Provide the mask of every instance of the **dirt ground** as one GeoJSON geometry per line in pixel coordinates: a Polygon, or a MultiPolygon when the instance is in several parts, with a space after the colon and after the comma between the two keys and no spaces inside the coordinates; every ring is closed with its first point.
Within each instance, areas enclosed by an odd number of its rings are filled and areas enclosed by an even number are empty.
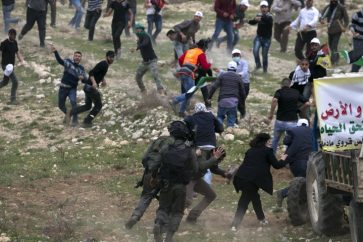
{"type": "MultiPolygon", "coordinates": [[[[140,170],[113,169],[109,168],[100,172],[64,177],[41,178],[24,184],[19,176],[19,181],[10,186],[0,185],[0,224],[10,230],[25,235],[30,231],[38,231],[43,237],[25,238],[19,241],[79,241],[79,237],[84,241],[152,241],[152,228],[157,202],[153,203],[135,229],[129,231],[124,229],[124,222],[128,219],[137,200],[139,191],[130,191],[133,184],[128,179],[141,176],[140,170]],[[123,190],[117,195],[102,188],[102,184],[111,179],[126,180],[123,190]]],[[[229,227],[234,215],[235,203],[232,208],[212,206],[203,215],[195,226],[190,225],[183,222],[176,236],[176,241],[190,241],[191,236],[197,241],[345,241],[349,241],[349,237],[327,238],[314,235],[309,225],[295,228],[290,225],[286,211],[277,213],[269,209],[265,212],[271,225],[261,228],[253,213],[247,214],[239,231],[231,234],[229,227]]],[[[33,149],[48,149],[56,143],[41,126],[50,125],[64,132],[55,135],[64,142],[61,146],[71,143],[73,139],[84,136],[88,138],[102,133],[102,131],[75,130],[70,128],[63,129],[59,119],[60,113],[39,97],[39,110],[33,110],[31,105],[26,104],[13,107],[0,103],[1,117],[3,122],[0,126],[0,140],[4,146],[0,148],[1,153],[8,145],[21,141],[23,136],[22,127],[33,125],[34,120],[38,122],[39,127],[29,129],[33,139],[27,146],[19,148],[21,153],[33,149]]],[[[23,76],[36,74],[41,79],[51,78],[51,82],[45,91],[39,86],[32,89],[28,83],[20,84],[19,95],[25,99],[42,93],[47,97],[46,91],[58,88],[52,84],[60,78],[53,75],[50,65],[36,63],[37,58],[54,62],[53,56],[46,50],[39,50],[36,30],[32,30],[19,44],[26,54],[26,66],[23,76]],[[26,91],[21,86],[28,86],[26,91]]],[[[73,11],[62,9],[58,15],[58,29],[47,28],[47,43],[55,42],[64,55],[72,54],[74,43],[68,44],[69,38],[78,34],[66,26],[67,21],[72,17],[73,11]],[[64,38],[64,42],[58,40],[64,38]]],[[[117,101],[121,100],[129,104],[131,97],[140,95],[135,88],[133,72],[122,68],[115,68],[108,73],[111,87],[117,91],[122,90],[126,94],[118,94],[117,101]]],[[[277,77],[286,76],[295,66],[295,62],[273,56],[271,56],[269,69],[271,74],[277,77]]],[[[213,6],[192,0],[192,2],[170,5],[166,14],[176,12],[187,16],[196,9],[207,11],[213,6]]],[[[109,27],[110,19],[101,18],[98,24],[95,39],[110,39],[109,27]]],[[[231,57],[219,49],[208,54],[216,66],[223,67],[231,57]]],[[[273,171],[275,184],[291,180],[289,169],[273,171]]],[[[169,45],[164,33],[176,23],[174,19],[169,17],[170,21],[165,23],[160,39],[165,46],[169,45]]],[[[241,46],[241,50],[253,69],[253,58],[250,46],[241,46]]],[[[251,97],[259,97],[265,99],[265,103],[269,103],[271,97],[255,88],[251,88],[251,97]]],[[[245,37],[252,37],[255,33],[255,27],[246,26],[242,28],[245,37]]],[[[86,67],[93,66],[98,60],[88,53],[84,63],[86,67]]],[[[24,9],[17,2],[17,8],[12,14],[25,18],[24,9]]],[[[213,26],[212,13],[205,19],[202,26],[213,26]]],[[[212,35],[213,28],[200,30],[204,38],[212,35]]],[[[215,187],[223,185],[225,181],[218,179],[214,180],[215,187]]],[[[83,30],[80,34],[82,39],[86,39],[87,33],[83,30]]],[[[6,235],[0,235],[0,241],[6,241],[6,235]]],[[[257,11],[257,2],[253,1],[255,6],[250,11],[257,11]]],[[[140,17],[145,14],[140,4],[140,17]]],[[[137,58],[125,55],[124,60],[137,58]]],[[[6,36],[1,32],[0,36],[3,40],[6,36]]],[[[147,83],[148,89],[154,83],[147,83]]],[[[290,45],[289,54],[293,54],[290,45]]],[[[23,25],[23,20],[16,29],[23,25]]],[[[160,100],[166,107],[165,100],[160,100]]],[[[167,91],[172,94],[175,90],[167,91]]],[[[134,41],[133,37],[127,41],[134,41]]],[[[165,76],[172,76],[168,72],[165,76]]],[[[150,100],[143,100],[146,104],[150,100]]],[[[60,8],[66,7],[59,4],[60,8]]],[[[230,185],[229,190],[234,190],[230,185]]],[[[170,60],[166,58],[161,61],[170,60]]]]}

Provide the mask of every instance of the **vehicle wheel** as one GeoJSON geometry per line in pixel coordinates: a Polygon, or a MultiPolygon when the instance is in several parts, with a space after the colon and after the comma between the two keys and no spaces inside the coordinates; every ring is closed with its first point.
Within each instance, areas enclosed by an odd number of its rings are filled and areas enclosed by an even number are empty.
{"type": "Polygon", "coordinates": [[[363,241],[363,204],[361,203],[356,203],[353,199],[350,203],[349,214],[349,224],[352,242],[359,242],[363,241]]]}
{"type": "Polygon", "coordinates": [[[343,217],[344,213],[343,202],[339,197],[329,193],[328,192],[325,185],[325,164],[323,159],[322,152],[315,152],[310,155],[307,168],[306,185],[308,207],[311,224],[314,231],[319,234],[324,234],[328,236],[340,234],[344,233],[343,224],[344,222],[343,217]]]}
{"type": "Polygon", "coordinates": [[[295,179],[290,182],[287,200],[287,208],[289,217],[292,225],[297,226],[302,225],[306,223],[308,219],[308,209],[307,205],[306,186],[306,179],[303,177],[296,177],[295,179]]]}

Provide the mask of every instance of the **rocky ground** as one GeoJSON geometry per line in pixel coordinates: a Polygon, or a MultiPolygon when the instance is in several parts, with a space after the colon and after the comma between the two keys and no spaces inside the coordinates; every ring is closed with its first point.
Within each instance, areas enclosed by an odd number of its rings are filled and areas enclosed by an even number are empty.
{"type": "MultiPolygon", "coordinates": [[[[142,173],[140,158],[150,140],[167,133],[166,126],[171,120],[176,119],[167,103],[168,99],[179,91],[178,84],[172,74],[172,70],[167,63],[173,58],[171,45],[165,36],[166,31],[181,20],[191,17],[195,10],[203,10],[205,15],[199,37],[212,36],[214,19],[210,3],[192,1],[187,3],[169,4],[165,13],[163,29],[155,49],[159,57],[160,73],[167,87],[168,97],[156,95],[150,74],[144,77],[149,95],[141,96],[134,80],[134,73],[140,58],[139,54],[131,54],[128,49],[135,46],[136,37],[122,38],[122,58],[113,64],[106,77],[109,86],[102,90],[104,103],[103,111],[96,119],[93,129],[65,127],[62,122],[63,116],[57,107],[57,92],[62,70],[49,49],[49,44],[55,44],[62,57],[70,57],[76,48],[84,53],[82,62],[88,70],[104,57],[105,50],[112,49],[110,33],[110,18],[100,18],[93,43],[86,41],[88,33],[83,29],[79,33],[68,27],[67,23],[72,16],[73,10],[59,4],[58,9],[57,29],[47,28],[47,48],[39,49],[36,28],[30,32],[18,43],[26,62],[16,67],[15,71],[20,82],[18,93],[19,106],[6,105],[10,91],[8,86],[0,91],[0,241],[152,241],[152,224],[157,203],[153,204],[140,223],[131,231],[124,230],[123,224],[130,214],[140,192],[132,188],[142,173]]],[[[294,227],[290,225],[286,211],[276,213],[273,198],[262,192],[263,205],[270,223],[268,227],[259,227],[253,213],[248,213],[243,223],[243,228],[237,232],[231,232],[229,228],[239,196],[222,180],[215,177],[214,186],[219,197],[194,226],[183,223],[175,241],[349,241],[349,236],[328,238],[315,235],[309,225],[294,227]]],[[[247,106],[247,115],[236,128],[228,130],[217,140],[227,148],[228,156],[223,167],[239,164],[251,136],[260,131],[271,132],[272,128],[266,119],[272,94],[278,87],[279,80],[294,69],[293,44],[295,34],[291,35],[288,54],[281,54],[276,43],[272,44],[269,60],[269,75],[252,72],[254,66],[251,50],[255,27],[245,25],[241,31],[242,38],[239,47],[250,64],[252,84],[247,106]]],[[[230,58],[223,46],[208,53],[208,58],[213,60],[213,65],[221,68],[225,67],[230,58]]],[[[274,171],[275,189],[286,185],[291,178],[289,171],[274,171]]],[[[25,20],[25,10],[22,3],[17,3],[14,14],[25,20]]],[[[145,24],[144,11],[140,4],[137,20],[145,24]]],[[[254,1],[248,16],[254,16],[258,3],[254,1]]],[[[344,37],[341,42],[344,47],[349,48],[348,38],[344,37]]],[[[80,86],[77,98],[82,102],[84,95],[80,86]]],[[[325,27],[320,27],[321,37],[326,39],[325,27]]],[[[338,68],[343,71],[350,67],[342,65],[338,68]]],[[[24,21],[16,27],[19,32],[24,21]]],[[[202,98],[199,93],[193,102],[202,98]]],[[[0,38],[5,39],[5,35],[1,33],[0,38]]]]}

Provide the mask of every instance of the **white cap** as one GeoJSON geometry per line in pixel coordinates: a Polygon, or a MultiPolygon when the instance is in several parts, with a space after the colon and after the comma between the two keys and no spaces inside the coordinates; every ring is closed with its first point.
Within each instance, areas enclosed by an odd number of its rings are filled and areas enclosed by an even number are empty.
{"type": "Polygon", "coordinates": [[[260,4],[260,6],[267,6],[268,8],[269,5],[267,1],[261,1],[260,4]]]}
{"type": "Polygon", "coordinates": [[[309,126],[309,123],[307,119],[299,119],[297,123],[297,126],[302,126],[304,123],[305,126],[309,126]]]}
{"type": "Polygon", "coordinates": [[[203,17],[203,13],[200,11],[196,11],[194,15],[194,16],[203,17]]]}
{"type": "Polygon", "coordinates": [[[245,6],[248,7],[250,6],[249,1],[247,0],[241,0],[240,4],[245,6]]]}
{"type": "Polygon", "coordinates": [[[10,76],[12,74],[13,70],[13,65],[12,64],[8,64],[5,69],[4,74],[6,76],[10,76]]]}
{"type": "Polygon", "coordinates": [[[230,70],[236,70],[237,68],[237,63],[234,61],[230,61],[227,66],[227,69],[230,70]]]}
{"type": "Polygon", "coordinates": [[[310,43],[315,43],[320,45],[320,40],[319,39],[315,37],[315,38],[312,39],[310,43]]]}
{"type": "Polygon", "coordinates": [[[241,55],[241,51],[238,49],[233,49],[232,54],[233,56],[233,54],[237,54],[241,55]]]}

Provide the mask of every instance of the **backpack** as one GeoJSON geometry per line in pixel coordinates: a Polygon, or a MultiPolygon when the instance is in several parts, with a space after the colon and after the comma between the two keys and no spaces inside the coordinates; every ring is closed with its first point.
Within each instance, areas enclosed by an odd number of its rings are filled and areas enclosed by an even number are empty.
{"type": "Polygon", "coordinates": [[[152,4],[155,10],[155,14],[159,13],[164,6],[165,5],[165,1],[163,0],[151,0],[151,4],[152,4]]]}
{"type": "Polygon", "coordinates": [[[159,168],[161,163],[161,157],[160,152],[162,148],[174,142],[174,138],[170,136],[160,136],[160,137],[153,141],[152,142],[148,147],[142,159],[142,164],[144,168],[151,171],[159,168]]]}
{"type": "Polygon", "coordinates": [[[193,170],[192,171],[191,161],[192,157],[191,156],[192,148],[184,144],[180,144],[172,143],[174,144],[169,144],[167,148],[162,151],[161,158],[161,165],[159,171],[159,175],[162,180],[168,181],[168,184],[188,184],[191,179],[193,170]]]}

